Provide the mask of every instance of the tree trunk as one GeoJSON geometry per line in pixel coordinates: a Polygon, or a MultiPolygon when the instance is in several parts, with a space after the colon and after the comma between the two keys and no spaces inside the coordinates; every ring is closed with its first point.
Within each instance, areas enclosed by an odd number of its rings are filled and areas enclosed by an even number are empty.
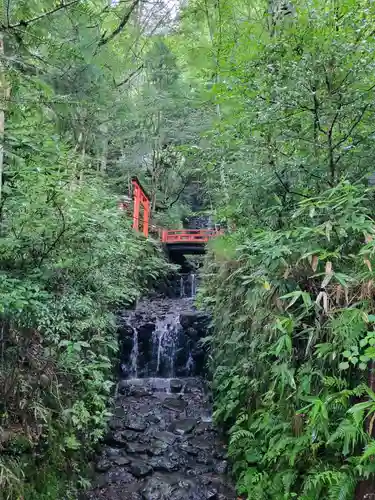
{"type": "MultiPolygon", "coordinates": [[[[220,0],[215,4],[218,11],[218,18],[219,30],[220,38],[218,44],[218,48],[216,52],[214,51],[215,43],[215,32],[210,20],[209,9],[207,0],[205,0],[205,14],[209,32],[209,34],[213,52],[213,56],[215,68],[215,75],[214,79],[217,86],[220,81],[219,67],[219,63],[221,44],[221,21],[220,0]]],[[[222,189],[226,200],[229,200],[229,195],[226,178],[225,169],[225,162],[222,158],[219,166],[220,180],[222,189]]],[[[221,119],[221,110],[220,105],[218,102],[216,106],[216,111],[219,122],[221,119]]]]}

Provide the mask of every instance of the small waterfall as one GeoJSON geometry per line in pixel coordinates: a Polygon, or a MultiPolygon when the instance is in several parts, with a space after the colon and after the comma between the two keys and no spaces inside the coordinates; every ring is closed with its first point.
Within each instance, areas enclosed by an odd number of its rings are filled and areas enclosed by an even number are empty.
{"type": "Polygon", "coordinates": [[[180,280],[180,298],[184,298],[185,296],[185,285],[184,287],[185,283],[184,277],[185,276],[181,275],[180,280]]]}
{"type": "Polygon", "coordinates": [[[132,350],[130,356],[130,373],[131,377],[136,378],[138,377],[138,359],[139,351],[138,334],[138,330],[130,325],[129,325],[131,328],[133,332],[133,343],[132,350]]]}
{"type": "Polygon", "coordinates": [[[195,376],[205,372],[205,350],[197,343],[207,330],[209,320],[207,316],[197,311],[194,305],[194,297],[197,289],[198,275],[183,275],[185,298],[166,298],[146,299],[139,302],[138,307],[123,317],[123,330],[120,338],[121,354],[120,368],[122,377],[133,379],[151,377],[167,377],[195,376]]]}
{"type": "Polygon", "coordinates": [[[193,298],[197,297],[196,296],[196,275],[192,273],[191,275],[190,273],[191,289],[191,293],[190,297],[193,298]]]}
{"type": "Polygon", "coordinates": [[[185,366],[186,373],[187,375],[191,375],[193,373],[194,367],[194,362],[191,351],[189,351],[189,356],[185,366]]]}
{"type": "Polygon", "coordinates": [[[196,297],[197,285],[197,277],[195,273],[192,273],[188,274],[184,274],[180,276],[179,281],[179,296],[181,299],[184,298],[194,298],[196,297]]]}
{"type": "Polygon", "coordinates": [[[172,377],[175,375],[174,370],[174,365],[176,349],[176,345],[178,341],[181,330],[181,327],[179,319],[179,312],[175,313],[169,313],[164,318],[156,320],[156,325],[153,334],[153,346],[154,360],[156,357],[155,376],[163,376],[172,377]]]}

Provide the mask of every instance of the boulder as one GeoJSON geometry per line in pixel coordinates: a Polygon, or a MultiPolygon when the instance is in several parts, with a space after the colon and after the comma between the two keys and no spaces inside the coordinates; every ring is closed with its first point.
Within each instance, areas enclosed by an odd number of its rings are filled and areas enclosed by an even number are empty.
{"type": "Polygon", "coordinates": [[[124,425],[122,420],[118,418],[113,418],[109,423],[109,427],[110,429],[115,431],[120,429],[123,428],[124,425]]]}
{"type": "Polygon", "coordinates": [[[147,444],[145,444],[137,442],[128,442],[127,444],[126,442],[125,448],[128,453],[135,454],[142,454],[146,453],[149,447],[147,444]]]}
{"type": "Polygon", "coordinates": [[[215,468],[215,472],[219,474],[226,474],[228,469],[228,462],[224,460],[216,464],[215,468]]]}
{"type": "Polygon", "coordinates": [[[189,440],[190,445],[200,450],[207,451],[205,450],[210,450],[212,447],[212,443],[203,436],[198,436],[189,440]]]}
{"type": "Polygon", "coordinates": [[[175,442],[177,438],[176,437],[173,433],[166,431],[162,431],[160,432],[156,432],[154,435],[155,439],[162,441],[170,445],[171,445],[175,442]]]}
{"type": "Polygon", "coordinates": [[[154,470],[162,472],[171,472],[179,470],[180,466],[179,462],[171,461],[168,457],[162,456],[159,457],[154,457],[150,460],[150,464],[151,464],[154,470]]]}
{"type": "Polygon", "coordinates": [[[152,468],[151,465],[141,460],[136,460],[131,463],[130,470],[133,475],[137,478],[139,478],[144,477],[148,475],[152,472],[152,468]]]}
{"type": "Polygon", "coordinates": [[[122,456],[114,458],[113,462],[117,465],[120,466],[124,466],[129,464],[130,463],[130,459],[129,458],[124,456],[122,456]]]}
{"type": "Polygon", "coordinates": [[[105,452],[106,456],[110,459],[113,459],[120,456],[121,456],[122,449],[116,448],[107,447],[105,448],[105,452]]]}
{"type": "Polygon", "coordinates": [[[111,431],[106,434],[103,439],[103,442],[111,447],[121,447],[125,446],[126,442],[126,438],[125,440],[123,436],[121,431],[111,431]]]}
{"type": "Polygon", "coordinates": [[[178,398],[169,397],[165,399],[162,406],[168,409],[171,410],[178,412],[182,412],[186,409],[187,405],[187,402],[182,399],[178,398]]]}
{"type": "Polygon", "coordinates": [[[180,393],[183,387],[183,384],[181,380],[177,379],[172,379],[170,382],[170,391],[173,393],[180,393]]]}
{"type": "Polygon", "coordinates": [[[126,430],[122,432],[121,435],[127,443],[127,441],[134,441],[138,439],[139,439],[139,433],[135,431],[126,430]]]}
{"type": "Polygon", "coordinates": [[[212,422],[201,422],[196,426],[195,431],[195,433],[199,435],[199,434],[203,434],[206,432],[210,432],[214,431],[212,422]]]}
{"type": "Polygon", "coordinates": [[[102,473],[106,472],[112,467],[112,463],[108,460],[104,458],[100,460],[99,460],[95,466],[95,470],[100,473],[102,473]]]}
{"type": "Polygon", "coordinates": [[[122,483],[129,484],[133,482],[134,480],[134,476],[128,472],[123,468],[118,468],[111,471],[107,472],[108,482],[113,483],[122,483]]]}
{"type": "Polygon", "coordinates": [[[173,489],[170,483],[163,478],[158,476],[159,475],[155,475],[148,479],[142,491],[142,500],[167,500],[171,498],[172,493],[173,489]]]}
{"type": "Polygon", "coordinates": [[[175,432],[176,434],[183,435],[187,434],[193,431],[197,423],[197,420],[192,418],[188,418],[186,419],[176,420],[171,424],[169,429],[171,432],[175,432]]]}
{"type": "Polygon", "coordinates": [[[139,432],[143,432],[147,429],[147,425],[146,421],[138,416],[134,415],[128,416],[124,426],[129,430],[139,432]]]}
{"type": "Polygon", "coordinates": [[[167,451],[169,445],[165,442],[164,442],[157,439],[153,440],[149,447],[147,451],[150,455],[159,456],[163,454],[167,451]]]}

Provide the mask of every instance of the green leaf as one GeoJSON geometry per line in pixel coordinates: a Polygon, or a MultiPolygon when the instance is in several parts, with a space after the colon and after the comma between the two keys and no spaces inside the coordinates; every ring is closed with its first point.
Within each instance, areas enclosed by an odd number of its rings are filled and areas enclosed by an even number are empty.
{"type": "Polygon", "coordinates": [[[341,362],[339,365],[339,369],[341,370],[345,370],[349,368],[349,362],[345,361],[346,362],[341,362]]]}

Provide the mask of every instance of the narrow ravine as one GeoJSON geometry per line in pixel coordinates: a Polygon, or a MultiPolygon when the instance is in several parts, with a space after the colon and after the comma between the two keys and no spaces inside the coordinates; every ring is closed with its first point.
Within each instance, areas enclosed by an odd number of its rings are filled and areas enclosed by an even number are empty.
{"type": "Polygon", "coordinates": [[[231,500],[236,498],[227,470],[226,449],[212,423],[211,397],[204,380],[205,368],[205,353],[198,341],[206,334],[208,317],[194,309],[192,296],[195,292],[195,277],[189,277],[188,281],[181,280],[179,299],[161,298],[140,302],[136,309],[123,317],[120,335],[123,379],[119,382],[113,419],[95,467],[96,475],[93,487],[87,495],[87,499],[140,500],[231,500]]]}

